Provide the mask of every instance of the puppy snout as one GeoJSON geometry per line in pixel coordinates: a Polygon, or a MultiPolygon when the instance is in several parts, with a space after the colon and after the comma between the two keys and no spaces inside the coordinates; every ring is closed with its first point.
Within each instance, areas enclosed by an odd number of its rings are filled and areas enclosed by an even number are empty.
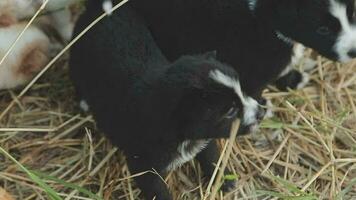
{"type": "MultiPolygon", "coordinates": [[[[250,115],[246,115],[244,119],[243,118],[242,123],[237,134],[241,136],[249,133],[253,133],[257,131],[255,130],[258,130],[258,126],[259,122],[263,120],[266,114],[266,109],[265,107],[258,104],[257,106],[250,110],[250,115]]],[[[263,99],[262,103],[261,100],[259,103],[267,104],[266,103],[263,99]]]]}
{"type": "Polygon", "coordinates": [[[352,49],[347,53],[350,58],[355,58],[356,56],[356,49],[352,49]]]}

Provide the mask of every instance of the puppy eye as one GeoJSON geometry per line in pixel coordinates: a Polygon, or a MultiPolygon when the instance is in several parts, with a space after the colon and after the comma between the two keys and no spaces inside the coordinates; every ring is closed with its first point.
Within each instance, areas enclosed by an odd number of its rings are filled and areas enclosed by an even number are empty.
{"type": "Polygon", "coordinates": [[[233,105],[228,111],[225,115],[225,118],[230,119],[236,117],[237,114],[239,110],[235,103],[233,103],[233,105]]]}
{"type": "Polygon", "coordinates": [[[329,27],[326,26],[322,26],[317,29],[317,33],[321,35],[329,35],[331,33],[331,29],[330,31],[329,27]]]}

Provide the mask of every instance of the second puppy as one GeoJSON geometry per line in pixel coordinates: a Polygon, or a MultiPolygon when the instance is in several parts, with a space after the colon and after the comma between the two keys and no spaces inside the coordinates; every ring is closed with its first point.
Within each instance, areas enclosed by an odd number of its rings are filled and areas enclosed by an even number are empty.
{"type": "MultiPolygon", "coordinates": [[[[192,159],[197,155],[205,176],[210,177],[215,167],[219,154],[215,139],[229,137],[230,128],[233,121],[240,117],[242,124],[241,133],[256,125],[264,114],[264,111],[254,99],[245,95],[240,86],[238,75],[232,67],[219,62],[210,54],[195,56],[183,56],[170,64],[155,43],[143,20],[126,5],[109,17],[105,19],[94,27],[71,49],[70,68],[70,74],[79,96],[86,101],[94,115],[100,129],[105,132],[111,142],[121,148],[126,155],[129,168],[132,174],[154,169],[163,177],[170,171],[192,159]]],[[[150,172],[135,179],[146,199],[168,200],[172,198],[165,184],[159,176],[150,172]]],[[[88,1],[85,13],[81,16],[75,29],[75,34],[79,33],[102,12],[100,1],[88,1]]],[[[229,188],[228,182],[224,187],[229,188]]]]}

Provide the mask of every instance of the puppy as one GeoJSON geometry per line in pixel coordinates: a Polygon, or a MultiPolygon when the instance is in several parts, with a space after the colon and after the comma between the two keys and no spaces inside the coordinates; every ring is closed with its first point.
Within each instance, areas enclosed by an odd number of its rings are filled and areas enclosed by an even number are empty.
{"type": "MultiPolygon", "coordinates": [[[[184,54],[194,54],[216,49],[218,59],[229,64],[236,69],[240,76],[241,85],[245,92],[251,96],[258,97],[267,84],[275,82],[291,60],[294,41],[298,42],[317,51],[321,54],[331,59],[346,62],[350,60],[356,56],[356,27],[354,23],[354,0],[234,0],[214,1],[204,0],[190,1],[174,0],[168,1],[162,0],[144,1],[137,0],[128,3],[145,18],[158,45],[169,60],[173,60],[184,54]]],[[[289,78],[294,79],[296,74],[290,74],[289,78]]]]}
{"type": "MultiPolygon", "coordinates": [[[[168,200],[172,198],[165,184],[159,176],[165,177],[169,171],[174,169],[197,156],[206,177],[210,177],[214,170],[216,162],[219,156],[217,145],[214,139],[229,137],[231,123],[240,117],[242,124],[238,134],[243,133],[256,125],[265,112],[254,99],[246,95],[241,89],[238,76],[233,68],[217,61],[211,53],[195,56],[183,56],[171,63],[166,58],[156,44],[144,22],[129,6],[124,6],[117,12],[113,13],[110,18],[106,18],[93,27],[87,34],[72,47],[70,59],[70,75],[79,96],[86,101],[94,115],[99,127],[107,136],[113,144],[121,148],[126,155],[129,168],[132,174],[140,172],[155,170],[160,175],[149,173],[135,178],[136,182],[141,189],[146,199],[168,200]]],[[[86,10],[79,20],[75,28],[75,35],[80,32],[102,12],[101,1],[88,1],[86,10]]],[[[227,181],[223,188],[228,189],[232,183],[227,181]]]]}
{"type": "MultiPolygon", "coordinates": [[[[39,29],[35,27],[31,26],[26,31],[18,42],[8,56],[0,66],[0,89],[5,89],[14,88],[20,85],[24,84],[32,78],[34,74],[42,69],[47,63],[49,59],[49,49],[50,43],[48,37],[39,29]]],[[[0,28],[0,58],[3,58],[10,47],[20,33],[26,25],[25,23],[17,23],[19,24],[8,25],[10,26],[0,28]]]]}

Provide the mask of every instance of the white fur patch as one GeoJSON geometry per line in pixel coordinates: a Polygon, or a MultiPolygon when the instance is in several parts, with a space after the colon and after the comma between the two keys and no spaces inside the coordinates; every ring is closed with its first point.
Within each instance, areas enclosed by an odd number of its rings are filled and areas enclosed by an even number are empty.
{"type": "Polygon", "coordinates": [[[53,25],[57,30],[61,36],[65,41],[69,41],[72,37],[73,32],[75,23],[72,20],[72,15],[70,10],[69,9],[65,9],[52,13],[51,16],[53,25]]]}
{"type": "Polygon", "coordinates": [[[312,59],[313,58],[305,58],[303,62],[303,70],[307,72],[309,72],[313,70],[317,65],[318,63],[317,61],[312,59]]]}
{"type": "Polygon", "coordinates": [[[303,88],[309,83],[310,79],[310,75],[307,73],[303,72],[302,74],[301,72],[302,78],[302,79],[300,83],[299,82],[296,88],[298,89],[302,89],[303,88]]]}
{"type": "Polygon", "coordinates": [[[338,19],[341,25],[342,29],[337,42],[336,43],[334,47],[335,50],[338,55],[340,61],[343,62],[347,62],[351,60],[352,59],[348,54],[348,52],[352,51],[356,51],[356,26],[350,23],[347,16],[347,9],[346,5],[338,1],[334,0],[330,0],[330,8],[329,8],[332,15],[338,19]]]}
{"type": "Polygon", "coordinates": [[[203,140],[193,140],[195,141],[187,140],[185,141],[180,144],[177,149],[177,157],[167,166],[166,171],[168,171],[173,170],[187,162],[191,160],[200,152],[206,147],[211,140],[210,139],[207,139],[203,140]]]}
{"type": "Polygon", "coordinates": [[[113,7],[113,5],[111,1],[112,0],[106,0],[104,1],[102,7],[103,5],[103,10],[109,15],[113,14],[112,13],[112,11],[111,11],[113,7]]]}
{"type": "Polygon", "coordinates": [[[220,71],[219,70],[215,70],[211,72],[210,73],[210,77],[217,82],[228,87],[233,89],[238,96],[244,108],[244,111],[242,123],[245,125],[250,125],[256,123],[258,121],[256,117],[258,113],[259,109],[259,105],[257,101],[252,98],[245,95],[242,91],[240,83],[236,78],[227,76],[220,71]]]}
{"type": "Polygon", "coordinates": [[[88,112],[90,108],[88,104],[85,100],[81,100],[79,104],[79,106],[84,112],[88,112]]]}
{"type": "Polygon", "coordinates": [[[248,0],[248,5],[250,10],[253,11],[254,11],[257,5],[257,1],[259,0],[248,0]]]}
{"type": "Polygon", "coordinates": [[[292,55],[290,64],[288,64],[284,70],[280,73],[279,77],[282,77],[289,73],[292,70],[297,66],[300,64],[304,54],[305,48],[303,45],[299,44],[295,44],[294,48],[293,49],[293,55],[292,55]]]}
{"type": "Polygon", "coordinates": [[[266,108],[267,106],[266,112],[264,118],[265,119],[271,118],[275,115],[274,114],[273,110],[274,106],[271,100],[269,99],[267,99],[266,102],[266,108]]]}
{"type": "Polygon", "coordinates": [[[295,65],[299,64],[304,55],[305,49],[305,47],[301,44],[297,43],[297,45],[296,43],[293,49],[294,53],[291,61],[293,66],[294,65],[295,65]]]}

